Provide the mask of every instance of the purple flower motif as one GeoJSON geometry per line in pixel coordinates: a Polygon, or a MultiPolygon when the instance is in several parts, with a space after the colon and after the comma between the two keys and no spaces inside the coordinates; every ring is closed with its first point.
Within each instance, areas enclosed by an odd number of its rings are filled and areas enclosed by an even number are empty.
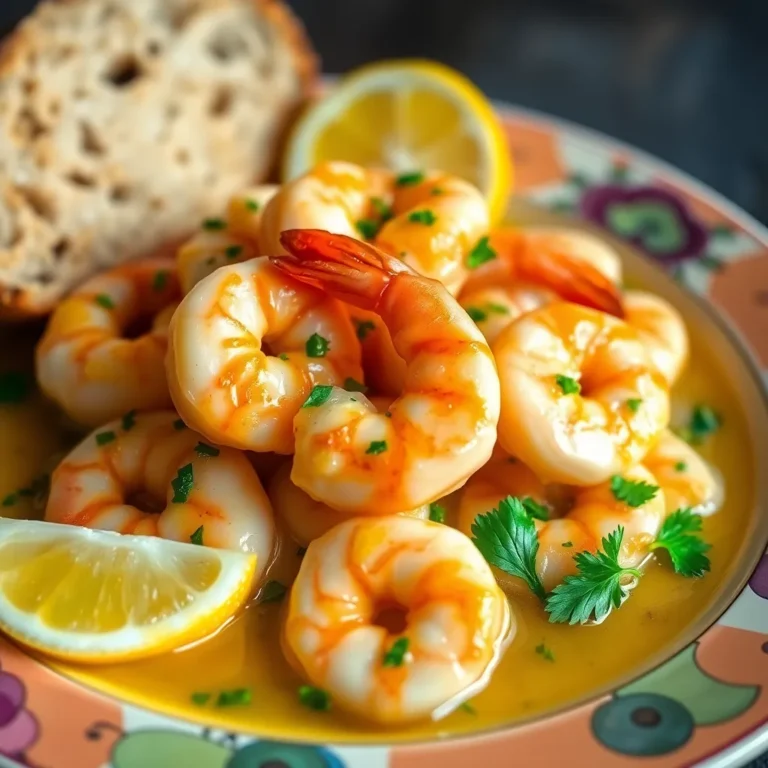
{"type": "Polygon", "coordinates": [[[764,599],[768,599],[768,555],[764,555],[759,562],[757,567],[749,580],[749,586],[755,594],[764,599]]]}
{"type": "Polygon", "coordinates": [[[24,707],[25,701],[25,690],[21,681],[16,676],[0,671],[0,755],[10,758],[20,763],[25,764],[24,752],[35,743],[38,737],[38,724],[36,718],[24,707]]]}
{"type": "Polygon", "coordinates": [[[693,217],[683,201],[668,191],[654,187],[625,187],[614,185],[590,187],[582,195],[579,205],[582,216],[594,222],[643,250],[652,257],[670,266],[702,256],[707,245],[709,235],[707,229],[693,217]]]}

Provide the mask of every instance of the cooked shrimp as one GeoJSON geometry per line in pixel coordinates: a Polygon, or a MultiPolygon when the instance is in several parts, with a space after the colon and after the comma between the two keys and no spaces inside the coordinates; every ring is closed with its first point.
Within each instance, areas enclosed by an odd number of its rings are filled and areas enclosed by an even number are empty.
{"type": "Polygon", "coordinates": [[[702,459],[692,447],[668,430],[665,430],[658,441],[646,456],[643,463],[653,474],[665,494],[668,515],[681,508],[691,508],[693,512],[706,516],[715,513],[722,505],[724,494],[722,477],[702,459]]]}
{"type": "Polygon", "coordinates": [[[489,228],[489,214],[486,202],[479,190],[459,178],[440,173],[419,174],[412,177],[413,183],[399,183],[394,174],[388,171],[364,168],[350,163],[333,161],[320,164],[303,176],[286,184],[265,208],[261,228],[264,246],[269,254],[285,253],[280,241],[281,231],[296,228],[315,228],[358,238],[369,230],[376,245],[402,260],[420,274],[439,280],[454,294],[458,291],[467,274],[466,259],[468,253],[489,228]]]}
{"type": "Polygon", "coordinates": [[[483,301],[476,294],[482,289],[527,290],[546,289],[545,294],[536,298],[539,304],[547,295],[603,311],[620,317],[622,313],[621,295],[617,286],[621,278],[621,263],[617,253],[596,236],[577,230],[536,227],[522,229],[505,227],[492,231],[489,240],[490,251],[495,255],[470,273],[460,296],[461,306],[468,307],[483,301]]]}
{"type": "Polygon", "coordinates": [[[441,284],[418,275],[399,260],[354,239],[315,230],[296,230],[283,233],[283,243],[292,256],[274,259],[275,264],[289,275],[319,286],[339,298],[379,314],[408,368],[404,390],[385,413],[379,413],[365,396],[335,387],[313,392],[314,399],[298,412],[295,422],[296,451],[291,478],[293,482],[317,500],[347,513],[382,515],[415,508],[431,502],[458,487],[489,458],[495,443],[499,404],[499,383],[492,355],[479,330],[441,284]]]}
{"type": "Polygon", "coordinates": [[[505,450],[525,463],[546,482],[561,482],[576,485],[595,485],[640,463],[668,423],[670,409],[668,383],[655,368],[637,332],[627,324],[607,314],[564,302],[551,304],[523,316],[508,326],[492,345],[501,384],[502,405],[498,440],[505,450]]]}
{"type": "MultiPolygon", "coordinates": [[[[624,531],[620,561],[626,567],[638,566],[649,553],[649,548],[666,516],[665,496],[661,491],[640,507],[633,508],[616,499],[608,481],[591,487],[549,487],[540,482],[531,470],[520,461],[505,464],[498,461],[483,469],[469,481],[462,492],[459,508],[459,528],[468,535],[477,516],[494,510],[505,497],[530,498],[548,509],[550,519],[546,521],[534,520],[538,532],[539,546],[535,568],[546,590],[550,590],[567,576],[578,572],[573,556],[580,551],[595,551],[600,548],[602,539],[622,525],[624,531]]],[[[656,485],[656,479],[647,469],[639,465],[624,472],[623,477],[630,481],[640,481],[656,485]]],[[[496,577],[505,589],[520,590],[522,581],[494,568],[496,577]]]]}
{"type": "Polygon", "coordinates": [[[428,717],[439,718],[485,687],[516,627],[507,601],[494,580],[490,568],[473,544],[462,533],[441,524],[404,517],[349,519],[309,545],[290,595],[282,639],[290,657],[313,684],[327,690],[337,706],[376,722],[394,724],[428,717]],[[406,627],[396,633],[385,628],[385,616],[402,612],[406,627]],[[392,661],[393,645],[399,653],[392,661]]]}
{"type": "Polygon", "coordinates": [[[213,442],[249,450],[288,454],[294,452],[293,419],[315,384],[341,384],[348,378],[361,379],[360,352],[352,324],[342,304],[273,267],[267,258],[259,258],[221,268],[200,282],[181,302],[171,322],[166,369],[173,402],[183,419],[213,442]],[[262,348],[266,342],[270,355],[262,348]]]}
{"type": "MultiPolygon", "coordinates": [[[[297,544],[306,546],[335,526],[349,519],[351,515],[339,511],[313,499],[290,480],[291,464],[287,460],[273,475],[268,486],[268,495],[276,515],[284,521],[290,535],[297,544]]],[[[399,513],[405,516],[423,519],[429,519],[429,506],[425,505],[415,510],[399,513]]]]}
{"type": "Polygon", "coordinates": [[[122,265],[89,280],[57,306],[36,349],[36,376],[40,388],[65,411],[72,420],[87,426],[96,426],[131,410],[146,410],[169,407],[171,402],[163,366],[167,343],[167,329],[179,291],[173,260],[161,258],[151,258],[122,265]]]}
{"type": "Polygon", "coordinates": [[[137,414],[131,421],[119,420],[107,424],[85,438],[54,470],[45,515],[47,521],[115,531],[126,534],[153,535],[181,542],[199,541],[212,547],[238,550],[257,554],[257,570],[260,575],[270,563],[275,545],[275,529],[270,504],[256,474],[241,452],[204,443],[202,436],[184,427],[173,411],[137,414]]]}
{"type": "Polygon", "coordinates": [[[685,324],[680,314],[671,304],[656,295],[639,291],[627,291],[624,296],[625,321],[637,330],[650,355],[653,362],[671,385],[675,382],[687,361],[689,349],[688,336],[685,324]]]}
{"type": "Polygon", "coordinates": [[[185,295],[202,279],[223,265],[242,262],[266,253],[261,248],[259,238],[261,216],[265,205],[278,189],[277,185],[262,185],[234,195],[229,201],[226,219],[206,219],[199,231],[177,251],[177,264],[182,291],[185,295]]]}

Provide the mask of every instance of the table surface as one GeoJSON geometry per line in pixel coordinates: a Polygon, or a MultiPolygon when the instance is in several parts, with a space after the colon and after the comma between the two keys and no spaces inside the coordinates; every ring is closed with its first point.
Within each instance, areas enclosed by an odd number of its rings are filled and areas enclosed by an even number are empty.
{"type": "MultiPolygon", "coordinates": [[[[467,73],[489,96],[547,112],[599,130],[659,156],[710,185],[762,221],[768,224],[768,102],[764,90],[768,71],[768,46],[764,32],[768,24],[768,2],[761,0],[450,0],[288,0],[306,25],[328,72],[339,72],[382,57],[424,56],[441,60],[467,73]]],[[[0,30],[5,30],[33,6],[35,0],[0,0],[0,30]]]]}

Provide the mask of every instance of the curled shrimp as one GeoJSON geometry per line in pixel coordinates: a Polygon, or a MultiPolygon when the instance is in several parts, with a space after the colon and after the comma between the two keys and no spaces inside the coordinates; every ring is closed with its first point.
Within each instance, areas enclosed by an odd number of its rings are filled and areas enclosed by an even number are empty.
{"type": "Polygon", "coordinates": [[[487,204],[480,191],[466,181],[447,174],[435,172],[414,175],[406,184],[389,171],[378,169],[367,169],[351,163],[333,161],[320,164],[304,175],[283,186],[264,211],[261,228],[267,253],[283,253],[280,232],[295,228],[322,229],[337,234],[360,237],[361,231],[369,235],[377,246],[402,260],[420,274],[441,281],[452,294],[459,290],[467,274],[466,255],[489,228],[489,213],[487,204]]]}
{"type": "Polygon", "coordinates": [[[36,349],[36,377],[41,390],[61,407],[71,419],[87,426],[96,426],[134,409],[147,410],[171,406],[171,402],[163,368],[163,362],[167,346],[167,329],[179,295],[179,288],[173,261],[165,258],[151,258],[125,264],[90,279],[57,306],[36,349]]]}
{"type": "Polygon", "coordinates": [[[237,550],[257,554],[257,578],[269,566],[276,545],[273,515],[268,499],[254,470],[241,452],[204,443],[201,435],[186,428],[173,411],[137,414],[131,421],[120,420],[109,423],[89,435],[65,457],[52,474],[50,495],[45,512],[45,520],[129,534],[150,535],[188,543],[196,536],[198,541],[211,547],[237,550]]]}
{"type": "Polygon", "coordinates": [[[290,595],[282,639],[288,655],[313,684],[327,690],[337,705],[364,718],[386,724],[402,723],[431,716],[436,720],[485,687],[514,631],[514,620],[507,601],[494,579],[489,566],[468,538],[456,530],[437,523],[399,516],[348,520],[309,545],[290,595]],[[405,626],[399,631],[387,630],[385,616],[402,613],[405,626]]]}
{"type": "Polygon", "coordinates": [[[395,513],[428,504],[458,487],[489,458],[495,443],[499,404],[499,383],[492,355],[480,332],[441,284],[414,273],[406,264],[368,244],[317,230],[296,230],[283,233],[283,243],[291,256],[272,259],[278,268],[295,278],[316,285],[344,301],[376,312],[388,329],[398,353],[408,365],[404,389],[386,413],[380,413],[364,395],[335,388],[313,391],[313,398],[298,413],[294,422],[296,448],[291,479],[317,500],[343,512],[378,515],[395,513]]]}
{"type": "MultiPolygon", "coordinates": [[[[274,474],[268,484],[268,496],[276,515],[283,520],[292,539],[301,546],[305,547],[312,541],[318,538],[335,526],[349,519],[349,514],[341,512],[313,499],[290,480],[291,462],[285,462],[274,474]]],[[[399,513],[406,516],[424,519],[429,518],[429,506],[425,505],[415,510],[399,513]]]]}
{"type": "Polygon", "coordinates": [[[361,379],[359,344],[345,309],[338,301],[276,269],[265,256],[247,262],[222,267],[197,284],[182,300],[171,322],[166,369],[173,402],[183,419],[213,442],[249,450],[287,454],[294,452],[293,419],[315,384],[341,384],[348,378],[361,379]]]}
{"type": "Polygon", "coordinates": [[[636,330],[614,316],[560,301],[540,308],[511,323],[495,341],[492,348],[498,366],[502,400],[498,442],[510,454],[524,461],[543,481],[592,486],[641,462],[669,422],[670,407],[668,383],[655,367],[636,330]]]}
{"type": "Polygon", "coordinates": [[[233,196],[228,203],[226,218],[205,220],[200,229],[177,251],[177,267],[182,291],[185,295],[201,280],[220,267],[229,264],[242,262],[266,253],[262,248],[259,237],[261,218],[265,206],[278,190],[277,185],[262,185],[241,192],[233,196]]]}
{"type": "Polygon", "coordinates": [[[694,513],[706,516],[714,513],[721,507],[724,496],[724,488],[721,476],[705,462],[693,448],[670,431],[666,429],[654,446],[646,456],[643,463],[654,475],[665,496],[668,514],[682,508],[690,508],[694,513]]]}
{"type": "Polygon", "coordinates": [[[677,380],[687,360],[689,352],[688,336],[684,321],[678,311],[668,302],[656,295],[640,291],[627,291],[624,296],[625,321],[637,330],[650,355],[653,362],[671,385],[677,380]]]}
{"type": "MultiPolygon", "coordinates": [[[[590,487],[546,486],[523,462],[497,459],[470,479],[462,492],[459,505],[458,528],[468,535],[477,516],[497,508],[501,500],[511,495],[520,499],[530,498],[548,510],[550,520],[534,520],[538,534],[539,548],[536,560],[536,571],[546,590],[550,590],[567,576],[577,573],[574,555],[581,551],[595,551],[600,548],[602,539],[622,525],[624,532],[619,560],[624,567],[636,567],[644,560],[667,514],[663,491],[639,507],[631,507],[615,498],[609,481],[590,487]]],[[[656,484],[656,479],[644,466],[638,465],[626,471],[623,476],[628,481],[656,484]]],[[[520,591],[523,587],[519,579],[494,569],[498,581],[506,590],[520,591]]]]}

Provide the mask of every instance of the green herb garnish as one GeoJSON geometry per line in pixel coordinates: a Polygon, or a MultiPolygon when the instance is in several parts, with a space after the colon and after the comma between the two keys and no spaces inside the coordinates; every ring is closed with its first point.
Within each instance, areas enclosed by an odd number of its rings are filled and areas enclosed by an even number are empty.
{"type": "Polygon", "coordinates": [[[675,572],[685,577],[700,577],[710,570],[710,561],[705,554],[711,547],[698,535],[702,528],[702,515],[694,514],[690,508],[682,508],[669,515],[662,525],[656,539],[650,546],[650,550],[665,549],[670,557],[675,572]]]}
{"type": "Polygon", "coordinates": [[[626,400],[626,404],[630,411],[636,414],[642,403],[642,399],[636,398],[631,398],[626,400]]]}
{"type": "Polygon", "coordinates": [[[382,665],[386,667],[401,667],[405,660],[405,654],[407,653],[409,645],[409,639],[406,637],[399,637],[385,653],[382,660],[382,665]]]}
{"type": "Polygon", "coordinates": [[[203,221],[202,225],[204,229],[212,231],[216,231],[225,229],[226,223],[223,219],[219,218],[208,218],[203,221]]]}
{"type": "Polygon", "coordinates": [[[481,322],[487,320],[487,313],[483,310],[477,307],[470,307],[466,309],[466,311],[470,318],[475,322],[481,322]]]}
{"type": "Polygon", "coordinates": [[[211,699],[211,694],[206,692],[196,692],[191,694],[191,700],[195,705],[199,706],[203,706],[211,699]]]}
{"type": "Polygon", "coordinates": [[[325,356],[329,350],[330,345],[328,340],[316,333],[315,333],[310,336],[305,345],[306,355],[310,357],[316,358],[325,356]]]}
{"type": "Polygon", "coordinates": [[[466,262],[469,269],[474,269],[485,263],[494,259],[497,257],[496,251],[490,246],[488,235],[480,238],[474,247],[468,253],[466,262]]]}
{"type": "Polygon", "coordinates": [[[530,497],[526,497],[521,500],[524,510],[533,518],[542,521],[549,521],[549,510],[545,505],[541,504],[532,498],[530,497]]]}
{"type": "Polygon", "coordinates": [[[152,283],[152,290],[156,292],[161,292],[166,288],[168,280],[169,274],[167,270],[158,270],[154,275],[152,283]]]}
{"type": "Polygon", "coordinates": [[[498,508],[488,513],[477,516],[471,527],[473,541],[487,561],[492,565],[511,575],[521,578],[526,583],[533,593],[543,601],[547,595],[536,571],[536,556],[539,546],[536,530],[532,519],[519,499],[509,496],[498,504],[498,508]]]}
{"type": "Polygon", "coordinates": [[[545,609],[549,614],[549,621],[555,623],[583,624],[591,620],[599,623],[615,608],[619,608],[628,595],[627,578],[640,578],[641,573],[637,568],[623,568],[618,561],[624,530],[621,526],[602,540],[602,549],[594,553],[584,551],[577,553],[574,557],[579,574],[566,576],[563,582],[554,588],[546,601],[545,609]]]}
{"type": "Polygon", "coordinates": [[[633,508],[640,507],[654,498],[659,491],[659,487],[647,483],[643,481],[632,481],[615,474],[610,481],[610,487],[613,495],[616,500],[624,503],[633,508]]]}
{"type": "Polygon", "coordinates": [[[366,450],[365,454],[377,455],[382,453],[387,450],[387,445],[386,441],[380,440],[382,441],[372,441],[366,450]]]}
{"type": "Polygon", "coordinates": [[[423,209],[425,210],[413,211],[408,216],[408,221],[414,223],[419,223],[425,225],[430,226],[436,222],[437,218],[433,212],[428,209],[423,209]]]}
{"type": "Polygon", "coordinates": [[[304,685],[299,687],[298,694],[300,703],[310,709],[317,711],[328,711],[331,707],[331,698],[329,693],[322,689],[307,685],[304,685]]]}
{"type": "Polygon", "coordinates": [[[15,505],[18,500],[19,495],[16,491],[5,496],[2,501],[1,505],[4,507],[9,507],[15,505]]]}
{"type": "Polygon", "coordinates": [[[429,504],[429,519],[434,522],[440,523],[444,523],[446,518],[446,509],[441,505],[435,502],[429,504]]]}
{"type": "Polygon", "coordinates": [[[247,210],[253,212],[257,212],[260,208],[260,204],[256,201],[252,199],[247,198],[244,203],[247,210]]]}
{"type": "Polygon", "coordinates": [[[100,306],[106,309],[114,309],[115,305],[113,299],[109,295],[103,294],[99,294],[95,296],[95,302],[100,306]]]}
{"type": "Polygon", "coordinates": [[[27,376],[19,372],[7,372],[0,375],[0,404],[17,404],[23,401],[27,397],[29,385],[29,381],[27,376]]]}
{"type": "Polygon", "coordinates": [[[564,395],[579,394],[581,390],[580,384],[574,379],[568,376],[560,374],[555,375],[555,381],[557,385],[561,390],[564,395]]]}
{"type": "Polygon", "coordinates": [[[333,389],[332,385],[315,385],[309,395],[306,401],[302,404],[301,408],[317,407],[326,402],[329,398],[333,389]]]}
{"type": "Polygon", "coordinates": [[[271,580],[266,582],[259,596],[259,603],[270,603],[282,601],[287,592],[287,588],[281,583],[275,580],[271,580]]]}
{"type": "Polygon", "coordinates": [[[368,391],[368,387],[355,379],[351,377],[347,377],[344,382],[343,387],[346,391],[353,392],[357,392],[364,393],[368,391]]]}
{"type": "Polygon", "coordinates": [[[356,327],[356,333],[359,340],[364,340],[368,333],[375,330],[375,325],[372,321],[366,320],[358,320],[353,318],[353,322],[355,323],[356,327]]]}
{"type": "Polygon", "coordinates": [[[535,647],[535,652],[547,661],[554,662],[555,658],[553,652],[543,643],[540,644],[535,647]]]}
{"type": "Polygon", "coordinates": [[[216,707],[241,706],[250,704],[252,700],[252,694],[250,688],[240,688],[238,689],[220,691],[216,701],[216,707]]]}
{"type": "Polygon", "coordinates": [[[171,483],[174,494],[172,498],[172,503],[186,503],[193,487],[193,479],[194,477],[192,464],[191,463],[184,466],[178,470],[176,478],[171,483]]]}
{"type": "Polygon", "coordinates": [[[564,548],[572,548],[573,546],[573,542],[569,541],[565,541],[567,542],[564,542],[560,545],[564,548]]]}
{"type": "Polygon", "coordinates": [[[687,470],[688,466],[686,462],[684,461],[677,461],[674,466],[674,470],[677,472],[683,472],[687,470]]]}
{"type": "Polygon", "coordinates": [[[216,457],[220,455],[220,449],[216,447],[203,442],[199,442],[195,447],[195,452],[201,457],[216,457]]]}
{"type": "Polygon", "coordinates": [[[424,173],[419,171],[414,171],[401,174],[397,177],[395,182],[397,186],[406,186],[415,185],[422,182],[424,179],[424,173]]]}
{"type": "Polygon", "coordinates": [[[367,240],[373,239],[379,231],[380,225],[376,220],[365,218],[356,221],[355,226],[362,237],[367,240]]]}
{"type": "Polygon", "coordinates": [[[106,432],[96,433],[95,438],[98,446],[103,446],[112,442],[116,440],[116,436],[115,432],[111,431],[104,431],[106,432]]]}
{"type": "Polygon", "coordinates": [[[710,436],[719,430],[722,424],[721,418],[711,407],[704,405],[696,405],[693,409],[688,427],[684,431],[684,439],[693,444],[701,444],[710,436]]]}
{"type": "Polygon", "coordinates": [[[468,702],[463,702],[458,708],[471,715],[477,715],[477,710],[468,702]]]}
{"type": "Polygon", "coordinates": [[[135,409],[130,411],[123,415],[121,423],[122,427],[124,431],[130,431],[134,427],[136,423],[136,418],[137,412],[135,409]]]}
{"type": "Polygon", "coordinates": [[[289,360],[289,356],[285,353],[280,353],[278,356],[280,360],[287,361],[289,360]]]}
{"type": "Polygon", "coordinates": [[[227,246],[224,251],[226,258],[230,259],[234,259],[238,257],[242,253],[243,249],[242,245],[232,244],[234,245],[227,246]]]}
{"type": "Polygon", "coordinates": [[[200,525],[190,536],[190,542],[193,544],[202,546],[204,543],[203,539],[204,531],[204,526],[200,525]]]}
{"type": "Polygon", "coordinates": [[[181,418],[177,419],[173,422],[173,426],[174,430],[179,431],[186,429],[186,425],[184,421],[181,418]]]}
{"type": "Polygon", "coordinates": [[[444,190],[439,187],[435,187],[431,189],[430,193],[431,195],[438,196],[444,194],[444,190]]]}
{"type": "Polygon", "coordinates": [[[371,204],[382,223],[383,223],[389,220],[393,217],[393,209],[381,198],[375,197],[371,199],[371,204]]]}

